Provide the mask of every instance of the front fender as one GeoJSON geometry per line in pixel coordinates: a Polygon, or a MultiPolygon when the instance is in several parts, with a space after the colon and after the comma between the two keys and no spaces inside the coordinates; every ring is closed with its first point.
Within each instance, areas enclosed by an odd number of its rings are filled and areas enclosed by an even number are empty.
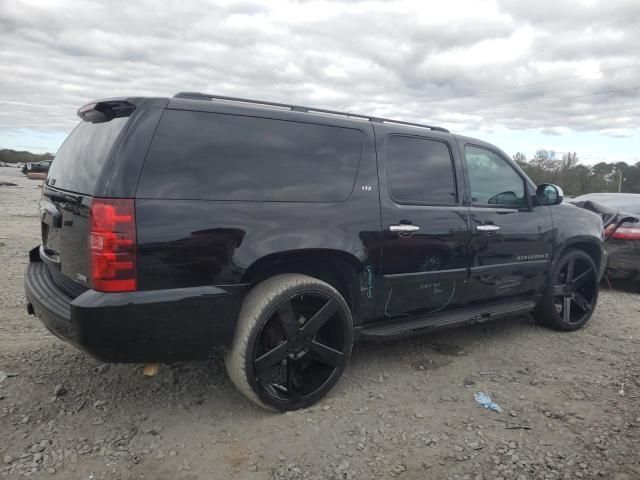
{"type": "Polygon", "coordinates": [[[600,277],[605,272],[607,255],[604,247],[603,226],[601,217],[594,213],[570,204],[564,203],[550,208],[554,226],[554,246],[553,267],[569,248],[577,248],[586,251],[593,259],[599,271],[600,277]]]}

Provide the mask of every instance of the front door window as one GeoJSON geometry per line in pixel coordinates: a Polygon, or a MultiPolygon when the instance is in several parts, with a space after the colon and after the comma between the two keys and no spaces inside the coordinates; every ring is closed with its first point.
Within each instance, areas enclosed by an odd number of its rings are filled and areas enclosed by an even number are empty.
{"type": "Polygon", "coordinates": [[[524,183],[522,177],[501,157],[489,150],[474,146],[465,146],[465,157],[468,172],[472,204],[478,206],[486,205],[512,207],[517,208],[527,206],[524,183]]]}

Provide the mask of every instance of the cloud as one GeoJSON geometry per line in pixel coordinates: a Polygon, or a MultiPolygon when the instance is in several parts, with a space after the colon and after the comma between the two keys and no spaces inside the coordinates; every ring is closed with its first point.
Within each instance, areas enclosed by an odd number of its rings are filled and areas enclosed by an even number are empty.
{"type": "Polygon", "coordinates": [[[426,5],[419,0],[334,2],[330,1],[156,2],[148,0],[132,2],[107,2],[96,0],[4,1],[0,14],[0,128],[45,131],[69,131],[77,121],[76,108],[93,99],[123,95],[170,96],[179,91],[201,91],[325,107],[443,125],[455,131],[478,131],[502,128],[517,130],[537,129],[554,136],[568,132],[599,132],[615,138],[640,134],[640,88],[640,5],[636,0],[525,2],[517,0],[439,2],[426,5]]]}
{"type": "Polygon", "coordinates": [[[559,136],[563,134],[562,130],[557,128],[544,128],[540,130],[541,134],[552,136],[559,136]]]}

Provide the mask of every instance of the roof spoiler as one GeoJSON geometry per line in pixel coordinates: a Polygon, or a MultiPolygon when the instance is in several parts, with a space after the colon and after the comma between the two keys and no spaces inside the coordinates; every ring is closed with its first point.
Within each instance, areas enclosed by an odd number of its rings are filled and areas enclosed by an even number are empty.
{"type": "Polygon", "coordinates": [[[113,118],[126,117],[130,116],[136,108],[136,105],[128,100],[117,100],[102,100],[87,104],[80,108],[77,112],[78,116],[84,121],[91,123],[103,123],[112,120],[113,118]]]}

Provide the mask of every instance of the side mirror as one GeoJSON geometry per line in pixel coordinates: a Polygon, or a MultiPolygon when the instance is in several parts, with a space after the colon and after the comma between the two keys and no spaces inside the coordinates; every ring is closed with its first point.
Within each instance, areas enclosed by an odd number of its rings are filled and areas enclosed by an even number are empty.
{"type": "Polygon", "coordinates": [[[559,186],[552,184],[542,184],[537,187],[536,192],[536,197],[538,201],[541,205],[555,205],[560,204],[563,200],[564,195],[563,190],[559,186]]]}

